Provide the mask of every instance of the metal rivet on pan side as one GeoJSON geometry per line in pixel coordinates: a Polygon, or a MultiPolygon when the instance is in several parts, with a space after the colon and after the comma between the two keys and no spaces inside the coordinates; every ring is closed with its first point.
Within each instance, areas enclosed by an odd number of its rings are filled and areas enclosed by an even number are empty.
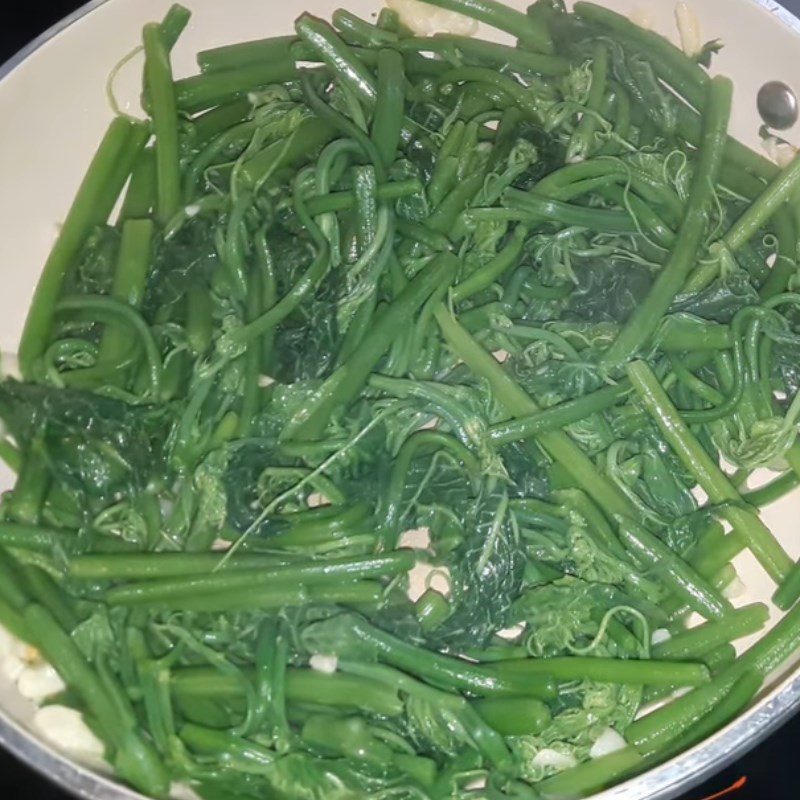
{"type": "Polygon", "coordinates": [[[763,120],[769,127],[779,130],[784,130],[793,126],[798,118],[798,100],[792,89],[784,83],[779,81],[771,81],[764,84],[758,92],[757,101],[758,110],[763,120]]]}

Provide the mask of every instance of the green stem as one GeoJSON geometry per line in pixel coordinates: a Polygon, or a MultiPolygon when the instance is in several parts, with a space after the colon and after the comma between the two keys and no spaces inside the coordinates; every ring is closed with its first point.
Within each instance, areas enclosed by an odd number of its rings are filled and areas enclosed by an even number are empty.
{"type": "Polygon", "coordinates": [[[594,139],[598,124],[598,116],[602,109],[607,93],[607,84],[609,73],[609,58],[607,46],[603,43],[597,43],[593,49],[593,56],[591,64],[591,82],[584,111],[570,139],[566,153],[566,161],[570,163],[586,159],[594,148],[594,139]]]}
{"type": "Polygon", "coordinates": [[[730,326],[707,320],[687,314],[673,314],[665,318],[656,336],[656,343],[659,347],[667,352],[679,352],[709,350],[713,351],[730,349],[733,344],[733,338],[730,326]]]}
{"type": "Polygon", "coordinates": [[[203,73],[238,69],[256,64],[265,64],[285,61],[291,58],[291,45],[298,41],[296,36],[287,35],[226,45],[198,52],[196,59],[199,67],[203,73]]]}
{"type": "Polygon", "coordinates": [[[471,17],[485,24],[515,36],[525,48],[547,54],[552,53],[553,43],[541,28],[524,13],[510,8],[505,4],[491,0],[421,0],[428,4],[471,17]]]}
{"type": "Polygon", "coordinates": [[[148,217],[155,205],[156,199],[156,186],[157,182],[155,152],[152,147],[147,147],[140,153],[132,172],[119,215],[118,224],[134,219],[142,219],[148,217]]]}
{"type": "Polygon", "coordinates": [[[794,158],[790,164],[781,171],[763,192],[730,227],[723,240],[730,250],[735,252],[748,242],[760,229],[764,227],[777,212],[792,196],[800,183],[800,158],[794,158]]]}
{"type": "Polygon", "coordinates": [[[19,347],[19,363],[23,378],[33,378],[35,364],[44,353],[49,343],[55,309],[65,280],[89,233],[97,226],[107,221],[114,207],[149,134],[147,126],[118,116],[111,123],[90,165],[61,228],[58,238],[42,270],[26,320],[19,347]]]}
{"type": "Polygon", "coordinates": [[[175,2],[168,10],[160,24],[161,34],[166,48],[169,52],[173,49],[189,22],[191,17],[191,12],[185,7],[175,2]]]}
{"type": "Polygon", "coordinates": [[[71,295],[60,300],[54,309],[55,313],[70,312],[85,316],[93,321],[98,320],[110,324],[122,322],[137,334],[144,348],[147,361],[151,395],[154,400],[160,396],[162,373],[162,365],[160,352],[151,330],[140,314],[128,305],[110,297],[99,295],[71,295]]]}
{"type": "MultiPolygon", "coordinates": [[[[188,576],[200,576],[212,574],[220,565],[222,554],[218,553],[135,553],[113,554],[87,553],[70,558],[68,564],[68,574],[76,580],[98,581],[150,580],[188,576]]],[[[241,554],[227,559],[218,574],[223,574],[229,571],[264,569],[290,564],[298,558],[286,555],[241,554]]],[[[31,541],[52,541],[54,536],[62,537],[67,534],[61,531],[36,528],[30,530],[39,532],[31,541]]],[[[4,537],[8,536],[10,545],[19,537],[24,537],[27,531],[4,530],[10,523],[2,523],[0,527],[0,542],[4,543],[4,537]]]]}
{"type": "Polygon", "coordinates": [[[669,587],[683,598],[693,609],[707,618],[722,618],[731,610],[730,604],[684,561],[655,535],[628,519],[618,518],[617,523],[620,538],[636,560],[641,563],[649,570],[657,570],[664,576],[669,587]]]}
{"type": "Polygon", "coordinates": [[[619,782],[622,777],[643,766],[645,760],[635,747],[627,747],[615,752],[596,758],[591,759],[578,766],[557,774],[544,780],[537,785],[537,790],[544,800],[564,800],[575,798],[588,797],[603,789],[619,782]]]}
{"type": "Polygon", "coordinates": [[[683,219],[668,260],[661,270],[646,297],[637,307],[604,357],[604,364],[613,367],[621,365],[648,342],[691,271],[696,266],[709,215],[713,207],[714,188],[718,178],[731,106],[732,84],[727,78],[715,77],[709,85],[707,107],[704,116],[703,137],[689,197],[686,204],[683,219]]]}
{"type": "Polygon", "coordinates": [[[759,517],[745,506],[739,493],[690,431],[649,366],[642,360],[628,365],[628,375],[644,407],[656,423],[674,452],[708,495],[711,502],[717,505],[726,504],[724,514],[733,527],[745,540],[749,548],[772,578],[779,583],[786,577],[791,566],[791,559],[759,517]]]}
{"type": "Polygon", "coordinates": [[[345,363],[334,371],[315,394],[311,404],[298,415],[302,420],[300,424],[288,426],[282,434],[282,439],[311,440],[318,438],[323,432],[335,408],[353,401],[372,371],[389,348],[397,333],[422,306],[434,291],[450,284],[458,268],[458,260],[450,252],[435,256],[412,281],[403,289],[386,309],[345,363]]]}
{"type": "MultiPolygon", "coordinates": [[[[360,709],[369,713],[395,717],[403,712],[403,705],[397,693],[388,691],[382,683],[364,678],[355,678],[339,672],[329,675],[309,669],[289,668],[286,673],[286,701],[293,703],[360,709]]],[[[172,671],[170,679],[171,690],[176,694],[188,698],[209,697],[229,700],[239,698],[244,699],[246,695],[246,685],[244,681],[251,676],[246,670],[241,676],[223,672],[211,667],[185,667],[172,671]]]]}
{"type": "Polygon", "coordinates": [[[559,681],[582,680],[640,685],[671,685],[694,686],[708,682],[709,676],[706,666],[698,663],[660,662],[646,660],[620,659],[597,657],[568,656],[547,658],[510,659],[494,663],[495,670],[502,676],[535,676],[546,674],[559,681]]]}
{"type": "Polygon", "coordinates": [[[512,442],[540,436],[543,432],[560,430],[591,415],[612,407],[631,391],[630,383],[624,379],[617,384],[603,387],[580,397],[557,404],[534,414],[511,421],[493,424],[490,429],[490,440],[498,446],[512,442]]]}
{"type": "Polygon", "coordinates": [[[395,160],[404,122],[405,94],[405,76],[402,56],[394,50],[382,49],[378,53],[377,76],[377,96],[372,124],[371,135],[384,166],[388,169],[395,160]]]}
{"type": "Polygon", "coordinates": [[[676,660],[696,659],[724,644],[732,642],[739,638],[756,633],[762,629],[768,620],[769,614],[768,608],[763,603],[755,603],[730,612],[721,619],[708,622],[680,633],[666,641],[654,646],[651,651],[651,657],[655,659],[676,660]]]}
{"type": "Polygon", "coordinates": [[[150,100],[150,107],[156,143],[155,151],[156,155],[157,191],[156,211],[159,222],[164,226],[178,210],[181,200],[178,129],[175,87],[173,81],[169,53],[164,41],[160,26],[155,23],[149,23],[142,29],[145,55],[145,78],[150,100]]]}
{"type": "Polygon", "coordinates": [[[474,664],[464,660],[440,654],[408,643],[374,626],[360,617],[349,616],[347,622],[359,641],[375,650],[379,659],[397,668],[431,681],[436,685],[473,693],[480,696],[515,695],[545,699],[552,698],[556,692],[551,676],[543,671],[535,675],[515,674],[501,675],[497,670],[497,664],[487,665],[474,664]]]}
{"type": "Polygon", "coordinates": [[[709,101],[708,94],[709,76],[700,66],[666,38],[657,33],[642,28],[623,15],[604,7],[588,2],[577,2],[574,6],[574,13],[583,20],[608,28],[614,38],[624,45],[638,51],[652,63],[658,77],[672,86],[699,110],[703,110],[709,101]]]}
{"type": "Polygon", "coordinates": [[[402,51],[425,52],[433,52],[444,56],[460,54],[473,62],[499,69],[508,68],[514,72],[531,73],[548,76],[565,75],[570,69],[569,61],[564,57],[533,52],[515,47],[471,37],[448,34],[437,34],[432,37],[412,37],[401,39],[396,46],[402,51]]]}
{"type": "MultiPolygon", "coordinates": [[[[486,380],[496,401],[510,417],[516,419],[540,412],[539,406],[505,371],[492,355],[473,339],[444,306],[439,306],[434,315],[446,341],[455,355],[477,376],[486,380]]],[[[547,452],[568,471],[573,479],[604,511],[609,518],[616,514],[637,517],[636,510],[622,492],[605,476],[601,474],[589,457],[562,431],[548,431],[538,436],[538,441],[547,452]]]]}
{"type": "Polygon", "coordinates": [[[295,26],[298,36],[313,49],[343,85],[352,91],[360,101],[369,106],[374,105],[377,97],[377,86],[374,76],[353,51],[339,36],[329,24],[306,13],[297,18],[295,26]]]}
{"type": "Polygon", "coordinates": [[[175,102],[178,110],[188,113],[193,113],[231,102],[251,91],[274,84],[280,84],[296,79],[299,72],[293,59],[278,61],[249,64],[233,69],[196,75],[176,81],[174,87],[175,102]]]}
{"type": "Polygon", "coordinates": [[[12,493],[6,501],[4,510],[6,515],[17,522],[34,527],[38,523],[52,481],[52,477],[47,458],[40,439],[35,438],[28,447],[22,461],[12,493]]]}
{"type": "MultiPolygon", "coordinates": [[[[136,309],[142,305],[152,258],[152,244],[154,229],[152,221],[145,219],[130,219],[123,224],[120,245],[111,293],[111,297],[136,309]]],[[[115,363],[121,359],[129,346],[129,335],[126,329],[114,326],[107,326],[103,333],[98,352],[97,363],[115,363]]]]}
{"type": "Polygon", "coordinates": [[[789,470],[776,478],[762,486],[742,494],[743,500],[752,506],[760,508],[774,503],[793,491],[800,485],[800,476],[793,470],[789,470]]]}
{"type": "Polygon", "coordinates": [[[528,232],[525,226],[519,225],[515,229],[509,242],[485,265],[477,269],[457,284],[452,290],[451,299],[453,303],[459,303],[488,288],[496,281],[509,271],[517,267],[522,257],[526,237],[528,232]]]}
{"type": "Polygon", "coordinates": [[[244,611],[275,612],[284,609],[323,605],[338,605],[375,610],[385,603],[385,586],[375,581],[362,580],[346,582],[337,581],[307,582],[275,582],[270,585],[231,591],[176,595],[144,601],[137,601],[132,605],[160,610],[215,613],[244,611]]]}
{"type": "Polygon", "coordinates": [[[501,698],[486,698],[472,702],[473,706],[483,720],[499,733],[504,736],[514,736],[537,735],[546,729],[551,720],[551,714],[547,705],[533,698],[501,698]]]}
{"type": "Polygon", "coordinates": [[[206,575],[158,579],[111,589],[106,592],[105,599],[111,605],[135,605],[165,602],[178,598],[207,596],[212,594],[241,593],[267,586],[271,583],[290,584],[295,582],[334,583],[341,581],[393,576],[405,573],[414,566],[416,557],[413,551],[403,550],[387,554],[355,559],[342,559],[268,567],[263,569],[224,570],[206,575]]]}
{"type": "MultiPolygon", "coordinates": [[[[354,191],[350,190],[337,191],[308,198],[307,205],[309,214],[316,217],[323,214],[342,211],[348,211],[356,206],[356,196],[354,191]]],[[[380,184],[376,187],[375,197],[376,201],[389,202],[423,192],[423,187],[417,179],[412,178],[380,184]]]]}
{"type": "Polygon", "coordinates": [[[167,797],[169,792],[169,776],[155,750],[136,729],[135,716],[122,692],[111,694],[71,639],[45,609],[32,603],[24,610],[23,619],[30,629],[36,631],[36,643],[46,659],[61,676],[69,688],[78,695],[90,714],[98,723],[103,733],[115,748],[114,765],[119,775],[146,794],[156,797],[167,797]]]}

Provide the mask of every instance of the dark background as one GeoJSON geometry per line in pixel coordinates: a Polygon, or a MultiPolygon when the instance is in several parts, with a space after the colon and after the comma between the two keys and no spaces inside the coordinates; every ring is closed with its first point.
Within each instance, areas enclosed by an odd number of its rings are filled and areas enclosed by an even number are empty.
{"type": "MultiPolygon", "coordinates": [[[[800,752],[800,715],[755,750],[702,786],[686,795],[683,800],[701,800],[730,786],[743,777],[747,779],[745,787],[729,796],[733,800],[798,800],[800,793],[797,776],[800,752]]],[[[29,41],[67,14],[83,4],[74,0],[25,0],[13,3],[13,21],[5,15],[0,30],[0,64],[6,60],[29,41]]],[[[0,797],[8,797],[11,791],[27,800],[69,800],[68,796],[0,750],[0,797]]],[[[800,0],[782,0],[785,6],[800,16],[800,0]]],[[[294,0],[300,9],[303,0],[294,0]]],[[[266,8],[272,0],[264,0],[266,8]]]]}

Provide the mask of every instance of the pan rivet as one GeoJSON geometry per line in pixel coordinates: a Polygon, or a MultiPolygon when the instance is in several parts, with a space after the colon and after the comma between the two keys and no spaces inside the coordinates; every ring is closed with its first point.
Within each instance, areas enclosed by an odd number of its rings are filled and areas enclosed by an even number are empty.
{"type": "Polygon", "coordinates": [[[769,127],[779,130],[785,130],[793,126],[798,118],[798,103],[796,95],[790,87],[781,81],[771,81],[764,84],[759,91],[757,98],[757,106],[762,119],[769,127]]]}

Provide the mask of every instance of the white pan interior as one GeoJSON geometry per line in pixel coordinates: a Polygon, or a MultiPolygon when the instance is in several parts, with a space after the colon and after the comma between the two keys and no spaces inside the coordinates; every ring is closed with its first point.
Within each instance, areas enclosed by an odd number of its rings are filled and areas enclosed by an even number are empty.
{"type": "MultiPolygon", "coordinates": [[[[0,161],[0,259],[5,275],[0,302],[0,343],[6,371],[14,371],[13,355],[38,274],[86,167],[112,115],[106,96],[106,78],[120,58],[137,46],[143,23],[163,17],[171,0],[106,0],[52,36],[0,79],[0,117],[3,121],[0,161]]],[[[690,4],[699,24],[702,40],[720,38],[726,46],[714,60],[713,71],[729,75],[736,82],[732,134],[754,148],[761,148],[755,98],[759,87],[768,80],[783,80],[800,93],[800,77],[796,70],[800,47],[800,23],[771,0],[694,0],[690,4]]],[[[206,47],[291,32],[293,20],[303,9],[327,18],[339,4],[368,19],[380,9],[380,0],[182,0],[193,12],[192,22],[175,50],[175,74],[180,77],[195,72],[194,53],[206,47]]],[[[602,794],[604,798],[666,797],[712,762],[717,768],[748,744],[752,744],[800,698],[800,682],[793,665],[786,665],[769,683],[758,702],[742,718],[689,753],[648,774],[602,794]]],[[[9,720],[0,730],[7,745],[87,798],[136,797],[62,763],[46,743],[40,750],[30,743],[28,733],[40,741],[42,736],[33,724],[35,705],[24,699],[3,667],[4,653],[0,651],[0,709],[9,720]]],[[[608,6],[639,19],[679,43],[673,0],[601,0],[608,6]]],[[[800,537],[795,533],[800,497],[792,496],[763,510],[763,518],[793,558],[800,557],[800,537]]],[[[752,557],[744,553],[735,562],[743,587],[735,605],[768,600],[774,587],[752,557]]],[[[142,115],[138,103],[141,62],[137,56],[119,73],[113,88],[122,111],[142,115]]],[[[11,475],[0,469],[0,489],[10,488],[11,475]]],[[[782,135],[800,144],[799,126],[782,135]]],[[[496,32],[481,28],[479,36],[502,39],[496,32]]],[[[524,9],[526,0],[506,0],[508,4],[524,9]]]]}

